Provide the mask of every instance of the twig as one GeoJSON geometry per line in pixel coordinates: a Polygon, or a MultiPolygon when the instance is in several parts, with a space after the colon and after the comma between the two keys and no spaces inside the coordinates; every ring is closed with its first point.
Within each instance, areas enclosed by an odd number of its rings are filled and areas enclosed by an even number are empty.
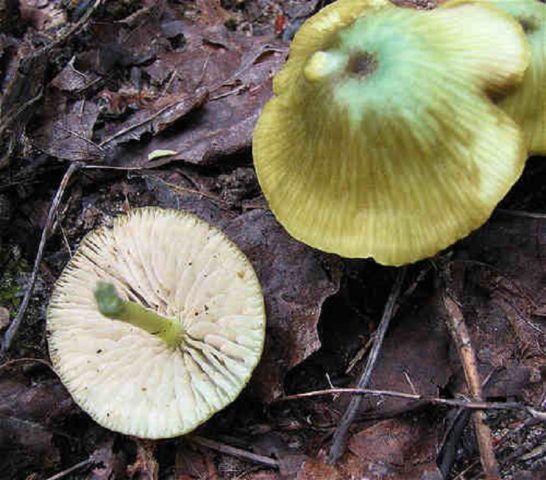
{"type": "Polygon", "coordinates": [[[349,363],[348,368],[344,371],[347,376],[363,358],[367,354],[371,347],[373,343],[374,339],[373,333],[368,339],[364,345],[360,348],[356,354],[349,363]]]}
{"type": "Polygon", "coordinates": [[[153,122],[156,119],[166,112],[182,104],[185,104],[185,115],[198,106],[203,104],[203,102],[208,98],[208,91],[203,88],[196,90],[194,95],[182,98],[163,107],[156,112],[145,118],[144,119],[126,127],[115,133],[101,142],[98,146],[102,149],[113,141],[133,131],[153,122]]]}
{"type": "Polygon", "coordinates": [[[16,316],[4,334],[2,346],[0,350],[0,359],[5,356],[17,334],[29,304],[34,288],[39,268],[43,255],[46,242],[51,229],[63,195],[68,183],[72,176],[82,165],[78,162],[72,162],[63,177],[49,209],[46,223],[43,229],[39,245],[31,275],[27,285],[26,290],[16,316]]]}
{"type": "MultiPolygon", "coordinates": [[[[369,382],[391,319],[395,312],[403,283],[405,278],[406,268],[404,267],[399,270],[396,280],[389,295],[381,320],[374,336],[374,343],[372,347],[365,367],[357,384],[358,389],[363,389],[367,386],[369,382]]],[[[328,462],[335,463],[344,452],[347,439],[350,427],[362,403],[362,396],[354,396],[351,400],[339,423],[338,427],[334,433],[331,446],[328,455],[328,462]]]]}
{"type": "Polygon", "coordinates": [[[505,215],[510,216],[537,219],[542,220],[546,219],[546,213],[540,213],[517,210],[501,209],[496,209],[496,213],[505,215]]]}
{"type": "Polygon", "coordinates": [[[270,468],[277,469],[279,468],[279,462],[272,458],[256,454],[209,439],[194,435],[189,436],[190,441],[196,444],[216,451],[242,459],[252,462],[264,465],[270,468]]]}
{"type": "Polygon", "coordinates": [[[56,47],[60,46],[69,38],[73,35],[79,32],[88,22],[96,11],[100,6],[103,0],[95,0],[93,4],[87,8],[86,12],[76,23],[71,26],[56,39],[51,43],[43,48],[44,53],[49,51],[56,47]]]}
{"type": "Polygon", "coordinates": [[[363,397],[369,396],[374,397],[387,397],[411,400],[428,404],[449,407],[456,407],[471,410],[505,410],[522,411],[526,412],[531,416],[540,420],[546,420],[546,412],[538,411],[533,407],[517,402],[497,402],[475,401],[460,399],[447,399],[416,394],[386,390],[365,389],[357,388],[330,388],[332,389],[319,390],[286,396],[275,400],[275,403],[279,402],[292,401],[320,396],[346,394],[357,395],[363,397]]]}
{"type": "Polygon", "coordinates": [[[437,461],[438,467],[444,479],[448,478],[456,458],[457,449],[461,437],[470,419],[471,411],[467,409],[459,408],[456,412],[455,416],[446,433],[437,457],[437,461]]]}
{"type": "MultiPolygon", "coordinates": [[[[482,397],[481,381],[480,381],[475,353],[471,343],[469,332],[466,325],[463,314],[457,302],[452,298],[453,292],[448,292],[447,286],[443,293],[443,300],[444,306],[447,312],[447,326],[456,345],[465,375],[466,381],[473,399],[480,401],[482,397]]],[[[480,457],[486,480],[499,479],[499,469],[493,448],[491,433],[489,426],[485,422],[485,413],[482,411],[477,411],[473,413],[473,422],[480,453],[480,457]]]]}
{"type": "MultiPolygon", "coordinates": [[[[447,478],[455,461],[458,444],[471,416],[470,410],[462,408],[459,408],[455,413],[455,415],[447,429],[443,437],[437,458],[437,463],[443,478],[447,478]]],[[[496,370],[493,368],[482,384],[482,390],[488,384],[496,370]]]]}
{"type": "Polygon", "coordinates": [[[79,469],[94,463],[94,460],[91,458],[89,458],[76,464],[52,476],[47,478],[46,480],[58,480],[62,478],[79,469]]]}
{"type": "MultiPolygon", "coordinates": [[[[530,425],[534,420],[531,418],[529,418],[520,425],[515,428],[502,435],[495,447],[495,450],[498,451],[506,442],[510,438],[512,438],[530,425]]],[[[471,463],[454,477],[453,480],[463,480],[467,478],[467,474],[475,468],[481,462],[478,460],[476,460],[471,463]]]]}
{"type": "Polygon", "coordinates": [[[0,365],[0,372],[5,369],[8,369],[13,366],[22,363],[36,363],[41,364],[47,367],[51,370],[53,370],[51,363],[43,359],[26,357],[22,357],[5,362],[0,365]]]}

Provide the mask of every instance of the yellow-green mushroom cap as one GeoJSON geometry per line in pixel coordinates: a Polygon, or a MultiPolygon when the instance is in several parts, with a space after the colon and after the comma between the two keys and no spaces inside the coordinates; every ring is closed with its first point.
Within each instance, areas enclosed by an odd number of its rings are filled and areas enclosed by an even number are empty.
{"type": "Polygon", "coordinates": [[[87,235],[57,282],[48,308],[47,325],[50,355],[55,369],[77,404],[101,425],[112,430],[144,438],[168,438],[189,432],[234,400],[246,384],[262,353],[265,331],[265,316],[262,292],[254,270],[245,256],[221,231],[192,215],[178,211],[155,208],[134,209],[126,216],[116,218],[111,228],[102,228],[87,235]],[[136,311],[168,322],[180,332],[176,344],[165,343],[160,336],[125,321],[115,320],[100,313],[95,297],[96,286],[118,290],[121,302],[129,305],[129,316],[136,311]]]}
{"type": "Polygon", "coordinates": [[[515,122],[489,99],[489,94],[505,94],[522,80],[530,56],[522,28],[508,15],[490,5],[451,1],[429,12],[402,8],[380,0],[346,0],[332,4],[307,21],[293,40],[289,59],[274,81],[274,98],[267,103],[258,121],[253,138],[253,156],[260,185],[275,216],[293,237],[314,247],[348,257],[363,258],[372,257],[382,264],[399,265],[429,257],[481,226],[521,173],[526,155],[523,137],[515,122]]]}
{"type": "Polygon", "coordinates": [[[512,116],[522,128],[527,139],[529,152],[533,154],[546,155],[546,4],[538,0],[492,0],[495,5],[515,18],[522,26],[528,40],[531,51],[531,58],[529,67],[520,86],[500,102],[501,107],[512,116]]]}

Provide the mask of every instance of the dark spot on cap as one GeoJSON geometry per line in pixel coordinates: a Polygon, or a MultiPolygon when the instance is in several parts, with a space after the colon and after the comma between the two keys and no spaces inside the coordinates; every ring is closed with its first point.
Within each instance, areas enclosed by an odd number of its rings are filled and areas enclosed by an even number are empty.
{"type": "Polygon", "coordinates": [[[371,53],[367,52],[363,52],[352,55],[349,60],[347,67],[347,72],[352,75],[359,77],[367,77],[376,70],[377,66],[377,61],[375,55],[371,53]]]}

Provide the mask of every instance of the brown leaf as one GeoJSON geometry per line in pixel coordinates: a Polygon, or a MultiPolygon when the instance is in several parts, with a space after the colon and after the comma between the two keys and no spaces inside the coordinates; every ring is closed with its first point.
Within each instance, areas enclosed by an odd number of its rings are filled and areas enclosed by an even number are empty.
{"type": "Polygon", "coordinates": [[[122,451],[114,452],[114,440],[112,436],[105,441],[95,450],[91,456],[92,461],[95,466],[87,476],[87,480],[109,480],[115,478],[123,478],[125,471],[125,459],[122,451]]]}
{"type": "Polygon", "coordinates": [[[150,440],[135,439],[137,447],[137,457],[134,463],[127,468],[127,475],[129,479],[137,478],[140,480],[158,480],[159,466],[154,454],[155,450],[155,442],[150,440]]]}
{"type": "Polygon", "coordinates": [[[220,0],[196,0],[196,5],[200,12],[200,21],[206,24],[221,24],[225,22],[230,15],[222,8],[220,0]]]}
{"type": "MultiPolygon", "coordinates": [[[[447,385],[453,372],[449,355],[450,338],[444,323],[444,314],[441,299],[437,296],[432,296],[414,311],[402,313],[392,321],[390,329],[384,342],[370,382],[370,389],[389,390],[433,396],[438,396],[440,390],[447,385]]],[[[374,418],[395,415],[417,408],[421,405],[415,401],[390,398],[367,397],[363,400],[361,409],[366,418],[374,418]]],[[[342,396],[335,402],[338,409],[343,410],[350,400],[349,396],[342,396]]]]}
{"type": "Polygon", "coordinates": [[[356,455],[349,451],[334,465],[327,464],[325,457],[326,455],[324,450],[321,450],[316,458],[309,458],[302,466],[297,475],[296,480],[335,480],[358,479],[372,480],[378,478],[369,475],[365,462],[356,455]]]}
{"type": "Polygon", "coordinates": [[[124,123],[119,127],[110,132],[106,130],[106,136],[99,145],[104,149],[108,149],[110,158],[116,157],[116,146],[131,141],[139,140],[145,134],[156,135],[170,127],[179,120],[193,110],[201,106],[207,99],[208,93],[206,89],[200,88],[192,95],[188,95],[181,98],[171,95],[162,97],[152,104],[148,106],[144,106],[133,115],[131,116],[129,121],[124,123]]]}
{"type": "Polygon", "coordinates": [[[95,103],[83,100],[71,102],[57,92],[50,92],[44,104],[38,128],[29,133],[29,138],[34,147],[50,155],[61,159],[92,162],[101,158],[104,154],[104,150],[92,141],[93,130],[99,111],[95,103]]]}
{"type": "Polygon", "coordinates": [[[317,326],[323,302],[338,290],[340,274],[339,266],[333,257],[314,250],[292,239],[276,221],[270,212],[262,210],[255,210],[243,214],[231,222],[225,231],[239,246],[252,262],[261,282],[266,300],[268,323],[265,352],[254,378],[253,383],[267,400],[272,400],[283,393],[282,382],[285,373],[321,347],[317,331],[317,326]]]}
{"type": "Polygon", "coordinates": [[[65,11],[60,5],[55,2],[45,2],[37,0],[20,0],[19,5],[20,5],[21,19],[26,23],[31,25],[34,29],[39,31],[51,29],[58,27],[66,23],[66,15],[65,11]]]}
{"type": "Polygon", "coordinates": [[[59,381],[43,381],[35,383],[28,382],[24,377],[16,375],[4,375],[0,380],[0,470],[5,478],[22,478],[22,474],[34,468],[48,469],[53,467],[60,462],[60,453],[54,442],[53,435],[55,431],[53,422],[73,411],[74,404],[59,381]]]}
{"type": "Polygon", "coordinates": [[[316,459],[308,459],[303,465],[297,476],[297,480],[344,480],[342,473],[338,467],[324,463],[316,459]]]}
{"type": "Polygon", "coordinates": [[[435,463],[436,455],[436,447],[440,440],[438,425],[431,422],[426,416],[421,416],[417,419],[393,419],[377,422],[354,435],[349,442],[348,448],[363,462],[364,468],[368,473],[370,479],[414,479],[441,480],[442,476],[435,463]]]}
{"type": "Polygon", "coordinates": [[[94,83],[99,79],[98,75],[91,71],[87,71],[85,74],[81,72],[76,68],[75,63],[76,58],[74,57],[68,63],[53,79],[50,84],[51,86],[68,93],[78,93],[83,91],[94,83]]]}
{"type": "Polygon", "coordinates": [[[159,164],[180,160],[192,163],[208,164],[223,156],[230,155],[249,149],[253,130],[259,114],[264,104],[271,96],[271,78],[283,63],[286,49],[284,45],[271,38],[248,38],[241,34],[230,32],[222,25],[204,26],[187,26],[184,34],[187,42],[183,51],[166,50],[158,53],[156,61],[145,70],[158,85],[168,82],[170,93],[179,96],[192,94],[200,87],[205,88],[210,92],[209,101],[187,118],[184,129],[172,134],[156,136],[147,144],[122,150],[117,161],[121,165],[146,165],[149,154],[156,150],[171,150],[179,153],[162,160],[159,164]]]}
{"type": "Polygon", "coordinates": [[[9,71],[4,80],[4,90],[0,100],[0,170],[8,165],[9,159],[15,148],[26,124],[34,112],[32,108],[41,97],[47,63],[47,58],[42,50],[33,50],[31,45],[27,43],[22,43],[18,50],[16,58],[9,66],[9,71]]]}
{"type": "Polygon", "coordinates": [[[197,478],[205,478],[207,475],[207,466],[205,458],[203,454],[189,448],[186,444],[179,442],[176,448],[174,480],[189,480],[197,478]]]}

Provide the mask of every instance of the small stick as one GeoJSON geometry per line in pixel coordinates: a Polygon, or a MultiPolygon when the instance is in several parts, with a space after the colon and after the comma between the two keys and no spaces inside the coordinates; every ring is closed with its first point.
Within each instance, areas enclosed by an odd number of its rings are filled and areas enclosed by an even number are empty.
{"type": "Polygon", "coordinates": [[[37,253],[31,275],[27,285],[26,290],[16,316],[4,334],[2,346],[0,350],[0,359],[5,356],[17,334],[29,304],[34,288],[39,268],[43,255],[47,239],[51,229],[63,195],[68,183],[72,176],[82,165],[78,162],[72,162],[63,177],[49,209],[46,224],[43,229],[37,253]]]}
{"type": "Polygon", "coordinates": [[[0,365],[0,372],[3,370],[22,363],[36,363],[41,364],[47,367],[51,370],[53,370],[51,363],[43,359],[26,357],[22,357],[8,361],[0,365]]]}
{"type": "MultiPolygon", "coordinates": [[[[443,437],[437,458],[437,464],[444,479],[448,477],[456,458],[456,452],[461,438],[471,416],[470,411],[462,408],[458,408],[443,437]]],[[[490,372],[482,384],[482,390],[488,384],[496,370],[494,367],[490,372]]]]}
{"type": "MultiPolygon", "coordinates": [[[[389,295],[381,320],[374,336],[374,343],[372,347],[365,367],[357,384],[358,389],[364,389],[369,383],[373,370],[378,358],[381,347],[391,319],[394,315],[398,302],[406,271],[405,267],[399,270],[396,280],[389,295]]],[[[354,396],[351,400],[341,419],[339,424],[334,433],[332,443],[328,455],[328,463],[334,463],[340,458],[344,451],[350,427],[361,405],[363,396],[354,396]]]]}
{"type": "Polygon", "coordinates": [[[505,215],[510,216],[537,219],[542,220],[546,219],[546,213],[541,213],[531,212],[519,210],[497,209],[496,213],[505,215]]]}
{"type": "MultiPolygon", "coordinates": [[[[448,314],[447,319],[447,326],[456,345],[465,375],[466,381],[473,399],[480,401],[482,397],[482,389],[478,371],[477,362],[474,350],[472,346],[469,332],[465,322],[463,314],[457,302],[452,298],[453,292],[448,293],[444,288],[443,297],[444,306],[448,314]]],[[[482,411],[477,411],[473,413],[473,422],[480,453],[480,457],[486,480],[494,480],[500,478],[498,464],[494,452],[490,428],[485,422],[485,413],[482,411]]]]}
{"type": "Polygon", "coordinates": [[[291,401],[328,395],[350,394],[353,395],[377,397],[387,397],[411,400],[428,404],[449,407],[455,407],[472,410],[503,410],[524,411],[533,417],[546,422],[546,412],[539,411],[533,407],[517,402],[495,402],[475,401],[460,399],[447,399],[416,394],[395,391],[353,388],[330,388],[332,389],[319,390],[286,396],[275,400],[275,403],[280,402],[291,401]]]}
{"type": "Polygon", "coordinates": [[[198,445],[232,456],[255,463],[261,464],[274,469],[279,469],[279,462],[272,458],[256,454],[209,439],[194,435],[189,436],[190,441],[198,445]]]}
{"type": "Polygon", "coordinates": [[[90,464],[94,463],[93,459],[92,458],[88,458],[88,459],[82,461],[52,476],[47,478],[46,480],[58,480],[65,477],[66,476],[73,472],[90,464]]]}

